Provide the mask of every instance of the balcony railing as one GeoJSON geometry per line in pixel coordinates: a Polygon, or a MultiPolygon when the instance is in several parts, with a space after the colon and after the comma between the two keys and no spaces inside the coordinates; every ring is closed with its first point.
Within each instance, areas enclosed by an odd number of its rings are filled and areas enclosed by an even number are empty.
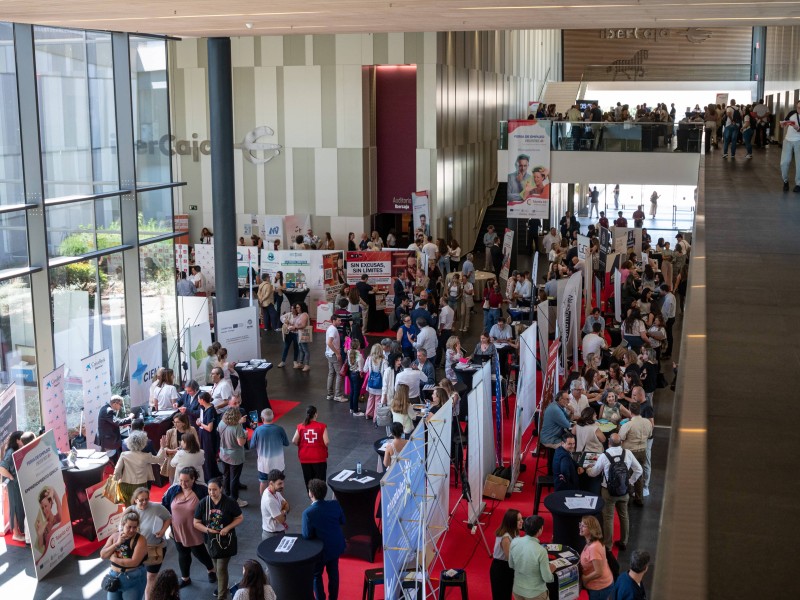
{"type": "MultiPolygon", "coordinates": [[[[703,123],[665,123],[627,122],[623,123],[611,122],[582,122],[554,121],[551,127],[551,150],[556,151],[657,152],[682,152],[701,153],[703,123]]],[[[507,122],[500,121],[498,147],[501,151],[508,148],[507,122]]]]}

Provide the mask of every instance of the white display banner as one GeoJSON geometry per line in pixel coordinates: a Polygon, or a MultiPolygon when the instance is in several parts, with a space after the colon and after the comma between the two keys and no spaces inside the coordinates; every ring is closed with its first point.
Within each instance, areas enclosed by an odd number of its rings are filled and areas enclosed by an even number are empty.
{"type": "Polygon", "coordinates": [[[86,495],[88,499],[89,506],[98,541],[103,541],[109,537],[118,530],[125,507],[124,503],[118,503],[114,502],[105,496],[104,492],[106,480],[104,480],[86,489],[86,495]]]}
{"type": "Polygon", "coordinates": [[[512,251],[514,232],[513,230],[507,228],[505,231],[503,240],[502,249],[503,259],[499,275],[500,279],[508,281],[510,270],[510,263],[512,251]]]}
{"type": "Polygon", "coordinates": [[[99,449],[94,442],[97,431],[98,415],[101,408],[110,399],[112,390],[111,386],[109,349],[105,349],[82,360],[82,366],[81,370],[85,427],[87,444],[95,445],[99,449]]]}
{"type": "Polygon", "coordinates": [[[209,294],[215,291],[215,275],[214,246],[213,244],[197,244],[194,246],[195,260],[195,264],[201,267],[201,271],[205,277],[206,281],[206,291],[209,294]]]}
{"type": "Polygon", "coordinates": [[[13,458],[25,510],[27,530],[31,532],[31,546],[37,579],[41,579],[63,560],[74,548],[74,542],[64,480],[55,436],[53,430],[49,430],[13,454],[13,458]]]}
{"type": "Polygon", "coordinates": [[[247,361],[261,357],[259,338],[259,326],[258,307],[252,306],[217,313],[216,329],[217,341],[228,350],[229,360],[235,362],[247,361]]]}
{"type": "Polygon", "coordinates": [[[491,362],[486,362],[481,370],[473,374],[473,389],[468,396],[468,413],[470,417],[468,432],[468,479],[472,490],[470,508],[470,523],[479,522],[482,509],[482,492],[486,476],[493,471],[495,464],[494,434],[492,424],[492,395],[491,362]]]}
{"type": "Polygon", "coordinates": [[[537,325],[534,321],[521,335],[519,348],[520,360],[520,370],[517,388],[517,403],[523,410],[522,430],[524,431],[532,422],[537,403],[536,392],[536,378],[537,370],[536,365],[537,325]]]}
{"type": "Polygon", "coordinates": [[[129,389],[131,408],[148,405],[150,387],[155,377],[157,369],[163,365],[162,336],[158,334],[130,346],[128,355],[129,367],[129,389]]]}
{"type": "Polygon", "coordinates": [[[69,451],[69,440],[66,417],[66,407],[64,391],[64,379],[65,367],[62,365],[42,378],[42,393],[43,425],[47,431],[53,431],[56,445],[59,450],[65,453],[69,451]]]}
{"type": "Polygon", "coordinates": [[[190,262],[189,257],[189,248],[188,244],[175,244],[175,261],[176,269],[180,272],[185,272],[189,275],[190,262]]]}
{"type": "Polygon", "coordinates": [[[331,318],[333,310],[333,304],[326,302],[318,302],[317,307],[315,329],[316,331],[325,332],[331,323],[331,318]]]}
{"type": "Polygon", "coordinates": [[[261,221],[260,236],[265,240],[264,245],[264,249],[274,249],[274,240],[280,240],[280,248],[287,248],[283,220],[283,216],[274,216],[266,215],[261,221]]]}
{"type": "Polygon", "coordinates": [[[178,310],[178,327],[180,331],[188,327],[195,326],[201,323],[209,323],[209,301],[207,297],[197,296],[177,296],[178,310]]]}
{"type": "Polygon", "coordinates": [[[543,370],[547,357],[549,345],[550,319],[550,310],[549,301],[539,303],[536,308],[537,312],[537,328],[539,348],[540,365],[543,370]]]}
{"type": "Polygon", "coordinates": [[[189,366],[189,378],[195,380],[201,385],[210,385],[211,382],[206,381],[206,368],[209,357],[206,350],[212,343],[210,325],[207,321],[191,327],[187,327],[184,331],[184,336],[183,343],[185,355],[185,359],[189,366]]]}
{"type": "Polygon", "coordinates": [[[622,321],[622,309],[621,305],[622,299],[621,289],[622,285],[621,280],[621,274],[618,268],[614,270],[614,295],[615,317],[616,322],[621,323],[622,321]]]}
{"type": "MultiPolygon", "coordinates": [[[[568,356],[572,356],[573,351],[577,346],[577,330],[579,321],[578,314],[579,301],[582,291],[582,274],[578,272],[570,276],[564,289],[564,295],[559,305],[558,324],[562,342],[563,365],[566,367],[566,363],[568,356]]],[[[573,358],[577,357],[577,352],[573,358]]]]}
{"type": "Polygon", "coordinates": [[[549,218],[550,190],[550,121],[508,120],[508,147],[507,218],[528,219],[533,218],[544,219],[549,218]]]}
{"type": "Polygon", "coordinates": [[[312,271],[312,251],[302,250],[287,250],[285,251],[263,251],[261,257],[261,273],[268,273],[273,281],[276,271],[282,271],[287,289],[303,289],[308,287],[308,282],[317,279],[312,271]]]}
{"type": "Polygon", "coordinates": [[[429,194],[427,190],[422,191],[412,192],[412,214],[414,231],[422,230],[426,237],[431,235],[431,219],[429,194]]]}
{"type": "Polygon", "coordinates": [[[305,236],[307,232],[307,230],[311,228],[311,217],[308,215],[286,215],[283,220],[283,224],[286,237],[286,247],[290,248],[298,235],[305,236]]]}
{"type": "Polygon", "coordinates": [[[450,458],[453,412],[452,400],[448,400],[431,419],[427,426],[427,475],[428,485],[426,514],[427,518],[428,543],[435,541],[447,532],[447,525],[449,510],[449,500],[450,458]]]}
{"type": "Polygon", "coordinates": [[[577,237],[577,242],[578,258],[585,261],[587,258],[589,250],[590,240],[588,236],[580,235],[580,233],[577,237]]]}

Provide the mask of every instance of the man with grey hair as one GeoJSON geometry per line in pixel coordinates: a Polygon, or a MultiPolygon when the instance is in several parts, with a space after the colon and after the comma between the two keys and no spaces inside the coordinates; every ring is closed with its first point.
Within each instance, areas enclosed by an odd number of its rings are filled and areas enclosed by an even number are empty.
{"type": "Polygon", "coordinates": [[[111,397],[108,403],[101,408],[98,414],[97,432],[94,440],[94,444],[101,447],[102,451],[114,451],[110,458],[115,465],[119,457],[122,441],[119,428],[132,422],[133,417],[132,413],[126,417],[120,418],[117,415],[123,406],[123,398],[117,394],[111,397]]]}
{"type": "Polygon", "coordinates": [[[221,367],[214,367],[211,372],[211,376],[213,384],[212,389],[210,393],[212,398],[212,403],[215,409],[221,413],[228,404],[233,394],[233,390],[229,381],[225,379],[221,367]]]}
{"type": "Polygon", "coordinates": [[[178,407],[180,412],[187,415],[190,423],[195,423],[200,414],[201,409],[198,398],[200,390],[199,384],[196,380],[192,379],[184,386],[184,391],[180,396],[177,402],[178,407]]]}
{"type": "Polygon", "coordinates": [[[263,494],[268,484],[270,471],[275,470],[283,471],[285,467],[284,447],[289,446],[289,442],[286,432],[281,426],[274,424],[274,413],[270,408],[264,408],[261,413],[262,424],[258,426],[253,434],[250,444],[257,451],[257,465],[260,494],[263,494]]]}

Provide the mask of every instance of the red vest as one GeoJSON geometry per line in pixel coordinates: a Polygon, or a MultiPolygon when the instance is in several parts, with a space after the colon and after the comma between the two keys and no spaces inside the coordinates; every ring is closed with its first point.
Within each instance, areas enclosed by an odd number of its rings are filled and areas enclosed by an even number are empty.
{"type": "Polygon", "coordinates": [[[300,463],[317,463],[326,462],[328,457],[328,451],[323,439],[323,434],[326,428],[325,424],[315,421],[311,421],[308,425],[298,424],[297,429],[299,433],[299,444],[298,455],[300,463]]]}

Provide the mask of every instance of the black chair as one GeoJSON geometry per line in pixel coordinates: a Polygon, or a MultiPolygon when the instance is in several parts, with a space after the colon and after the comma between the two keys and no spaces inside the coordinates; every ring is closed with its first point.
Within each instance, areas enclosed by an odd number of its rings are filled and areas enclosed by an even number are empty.
{"type": "Polygon", "coordinates": [[[539,506],[543,488],[554,488],[554,477],[551,475],[541,475],[536,478],[535,500],[534,498],[533,514],[538,516],[539,506]]]}
{"type": "Polygon", "coordinates": [[[446,571],[442,571],[440,575],[439,600],[444,600],[447,588],[457,588],[461,590],[461,596],[462,600],[468,600],[467,581],[467,573],[462,569],[457,569],[456,574],[451,577],[446,576],[446,571]]]}
{"type": "Polygon", "coordinates": [[[364,573],[364,581],[362,593],[362,600],[374,600],[376,587],[384,584],[384,568],[377,568],[375,569],[367,569],[364,573]]]}

